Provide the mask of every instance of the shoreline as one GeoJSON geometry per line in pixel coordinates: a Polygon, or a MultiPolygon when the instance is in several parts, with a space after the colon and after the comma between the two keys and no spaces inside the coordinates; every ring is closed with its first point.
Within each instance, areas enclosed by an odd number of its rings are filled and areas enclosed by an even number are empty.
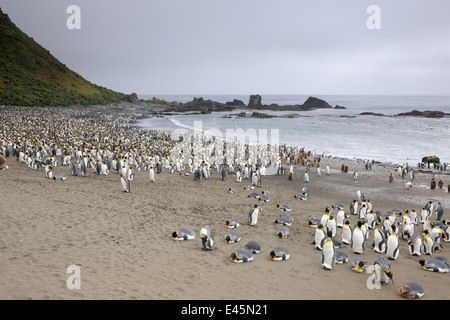
{"type": "MultiPolygon", "coordinates": [[[[369,160],[374,160],[376,164],[387,167],[392,168],[409,163],[410,167],[416,167],[420,161],[416,162],[410,163],[406,160],[402,162],[400,161],[385,161],[379,160],[371,159],[369,160]]],[[[330,156],[337,159],[341,159],[351,161],[355,161],[364,162],[366,159],[349,156],[332,154],[323,152],[320,150],[315,153],[319,154],[323,154],[326,158],[330,156]]],[[[175,116],[179,114],[167,115],[166,114],[163,118],[171,121],[171,126],[178,128],[176,129],[169,129],[169,131],[173,131],[180,130],[184,131],[186,130],[192,133],[194,129],[190,127],[184,126],[179,125],[170,120],[170,116],[175,116]]],[[[140,119],[133,123],[134,128],[147,128],[139,123],[139,120],[145,120],[154,118],[156,117],[146,118],[140,119]]],[[[442,172],[433,168],[430,173],[434,174],[435,173],[442,172]]],[[[287,146],[293,146],[286,142],[281,142],[280,145],[287,146]]],[[[316,150],[316,148],[312,147],[308,147],[308,149],[316,150]]],[[[207,129],[203,129],[202,132],[208,131],[207,129]]],[[[311,116],[299,116],[302,117],[313,117],[311,116]]],[[[447,163],[447,161],[440,161],[444,163],[447,163]]],[[[424,154],[419,157],[423,158],[424,154]]],[[[304,146],[297,146],[300,147],[306,147],[304,146]]]]}
{"type": "MultiPolygon", "coordinates": [[[[302,176],[307,167],[295,164],[293,179],[289,180],[287,175],[262,176],[262,187],[251,191],[243,189],[251,180],[237,181],[229,174],[224,182],[215,168],[210,178],[196,183],[193,174],[184,175],[176,170],[171,174],[167,167],[151,183],[147,171],[136,171],[130,194],[121,191],[119,175],[113,171],[106,175],[96,175],[90,167],[86,176],[71,176],[69,166],[59,164],[53,169],[55,174],[66,174],[67,180],[59,181],[46,178],[43,168],[35,170],[9,156],[7,160],[8,170],[0,171],[4,196],[0,202],[4,229],[0,242],[0,297],[4,299],[86,300],[95,299],[204,300],[251,300],[255,299],[278,300],[348,300],[400,300],[395,289],[408,281],[420,283],[425,291],[424,300],[448,299],[446,280],[448,275],[424,271],[417,262],[421,258],[409,255],[407,241],[400,238],[400,257],[391,263],[395,281],[377,290],[370,290],[366,285],[370,273],[357,274],[350,269],[351,260],[356,257],[348,244],[343,250],[348,253],[350,261],[328,272],[321,267],[321,252],[312,245],[315,229],[308,226],[308,216],[312,214],[320,218],[325,208],[334,204],[343,204],[346,209],[361,189],[383,215],[395,208],[399,210],[414,209],[419,213],[422,206],[430,200],[442,203],[446,210],[450,205],[450,194],[444,189],[429,190],[429,174],[417,174],[411,190],[404,188],[408,178],[402,179],[394,169],[374,165],[371,170],[365,170],[363,162],[321,158],[322,173],[319,177],[314,166],[309,171],[311,182],[303,183],[302,176]],[[263,249],[251,263],[236,264],[230,261],[230,254],[249,240],[258,240],[263,249]],[[247,220],[249,208],[257,200],[248,197],[251,192],[260,192],[266,188],[270,190],[270,202],[260,204],[267,212],[261,214],[257,226],[249,226],[247,220]],[[293,207],[294,224],[290,227],[290,236],[284,240],[276,237],[278,226],[274,220],[287,214],[276,209],[276,203],[285,203],[293,207]],[[237,218],[242,225],[237,229],[243,240],[228,245],[223,239],[228,230],[224,225],[227,218],[237,218]],[[203,251],[199,230],[209,223],[215,236],[215,251],[203,251]],[[75,265],[81,269],[81,290],[67,288],[67,267],[75,265]],[[291,259],[284,261],[271,261],[267,255],[276,245],[289,248],[291,259]],[[171,238],[172,232],[181,227],[191,228],[197,237],[193,240],[175,242],[171,238]],[[309,191],[309,200],[303,201],[294,198],[305,186],[309,191]],[[350,166],[347,174],[340,171],[342,163],[350,166]],[[388,183],[389,172],[395,175],[394,182],[388,183]],[[332,174],[327,175],[324,168],[328,163],[332,174]],[[227,192],[230,187],[237,189],[235,195],[227,192]],[[358,179],[351,178],[354,171],[359,171],[358,179]]],[[[83,138],[88,145],[95,143],[99,147],[116,144],[109,137],[130,139],[129,150],[142,146],[163,154],[170,145],[165,132],[159,132],[162,141],[152,139],[158,135],[138,135],[129,123],[134,117],[115,112],[100,116],[111,121],[90,121],[91,113],[86,113],[87,118],[78,118],[67,109],[63,114],[46,113],[40,108],[40,117],[54,117],[53,129],[65,133],[68,122],[74,139],[80,131],[90,133],[83,138]]],[[[369,247],[373,237],[370,231],[366,252],[360,256],[372,263],[378,255],[369,247]]],[[[12,127],[41,132],[42,128],[17,122],[12,127]]],[[[443,242],[442,251],[436,254],[448,256],[449,243],[443,242]]],[[[349,216],[352,226],[357,220],[356,216],[349,216]]],[[[287,158],[281,161],[289,168],[287,158]]],[[[52,139],[65,137],[51,135],[52,139]]],[[[418,234],[423,226],[417,225],[418,234]]]]}

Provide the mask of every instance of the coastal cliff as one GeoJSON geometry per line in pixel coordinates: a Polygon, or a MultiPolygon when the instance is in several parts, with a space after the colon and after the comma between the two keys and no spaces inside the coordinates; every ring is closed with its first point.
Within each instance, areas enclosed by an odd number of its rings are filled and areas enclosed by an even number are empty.
{"type": "Polygon", "coordinates": [[[105,104],[119,102],[123,99],[133,100],[133,95],[128,95],[99,86],[88,81],[78,74],[71,70],[58,60],[46,49],[41,46],[30,37],[21,31],[11,20],[7,14],[3,13],[0,8],[0,105],[41,106],[59,106],[105,104]]]}

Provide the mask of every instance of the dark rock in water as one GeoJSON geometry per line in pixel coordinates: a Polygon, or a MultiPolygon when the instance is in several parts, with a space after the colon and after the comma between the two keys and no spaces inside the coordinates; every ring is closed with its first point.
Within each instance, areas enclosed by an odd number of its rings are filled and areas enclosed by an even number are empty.
{"type": "Polygon", "coordinates": [[[440,118],[444,117],[445,113],[440,111],[422,111],[414,110],[412,111],[398,114],[397,116],[416,116],[421,117],[436,118],[440,118]]]}
{"type": "Polygon", "coordinates": [[[210,111],[209,111],[207,107],[200,107],[200,108],[199,110],[201,114],[209,114],[212,112],[210,111]]]}
{"type": "Polygon", "coordinates": [[[363,112],[358,115],[364,115],[379,116],[384,116],[384,114],[371,112],[363,112]]]}
{"type": "MultiPolygon", "coordinates": [[[[215,112],[231,111],[237,109],[252,109],[261,110],[284,111],[292,110],[293,111],[308,111],[320,108],[334,108],[324,100],[310,96],[303,104],[287,105],[280,105],[276,104],[264,105],[262,103],[262,99],[260,95],[251,95],[247,106],[240,100],[235,99],[230,102],[223,103],[210,100],[206,100],[201,97],[199,98],[195,98],[191,101],[186,103],[174,102],[170,103],[165,101],[164,102],[165,112],[188,112],[192,114],[196,114],[200,113],[205,114],[215,112]]],[[[260,114],[256,113],[251,117],[266,118],[275,117],[275,115],[260,114]]],[[[344,109],[346,107],[336,106],[336,109],[344,109]]],[[[240,117],[247,116],[246,113],[238,115],[240,117]]],[[[155,97],[152,101],[159,101],[155,97]]],[[[290,118],[295,117],[298,115],[291,115],[290,118]]]]}
{"type": "Polygon", "coordinates": [[[237,114],[237,117],[247,117],[247,114],[244,112],[240,112],[242,113],[237,114]]]}
{"type": "Polygon", "coordinates": [[[226,102],[225,104],[230,106],[245,107],[245,103],[243,101],[236,99],[235,99],[231,102],[226,102]]]}
{"type": "Polygon", "coordinates": [[[250,108],[253,107],[258,107],[262,106],[262,102],[261,104],[262,99],[260,95],[251,95],[249,99],[248,107],[250,108]]]}
{"type": "Polygon", "coordinates": [[[332,106],[327,103],[327,102],[321,99],[314,97],[310,97],[304,102],[303,107],[306,108],[332,108],[332,106]]]}
{"type": "Polygon", "coordinates": [[[333,108],[336,109],[348,109],[346,107],[337,105],[333,108]]]}
{"type": "Polygon", "coordinates": [[[422,160],[423,163],[440,163],[440,158],[436,156],[425,156],[427,157],[423,157],[422,160]]]}
{"type": "Polygon", "coordinates": [[[274,116],[263,113],[255,112],[253,112],[251,116],[253,118],[273,118],[274,116]]]}
{"type": "Polygon", "coordinates": [[[214,101],[208,99],[206,100],[201,97],[194,97],[192,101],[185,103],[181,103],[170,105],[166,111],[171,110],[169,111],[182,112],[199,112],[203,114],[208,114],[212,112],[229,111],[234,110],[236,107],[232,105],[228,105],[226,104],[214,101]]]}

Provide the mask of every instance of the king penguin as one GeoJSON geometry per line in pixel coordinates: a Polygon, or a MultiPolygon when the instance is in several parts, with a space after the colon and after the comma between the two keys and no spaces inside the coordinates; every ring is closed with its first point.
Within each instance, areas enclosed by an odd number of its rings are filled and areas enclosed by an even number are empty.
{"type": "Polygon", "coordinates": [[[231,219],[227,219],[225,223],[226,228],[236,228],[240,226],[240,224],[238,220],[239,219],[233,218],[229,218],[231,219]]]}
{"type": "Polygon", "coordinates": [[[322,250],[322,242],[325,237],[326,237],[326,233],[324,229],[322,224],[319,224],[316,229],[313,243],[314,243],[316,249],[321,250],[322,250]]]}
{"type": "Polygon", "coordinates": [[[350,213],[353,215],[358,215],[359,211],[359,204],[357,200],[353,200],[350,206],[350,213]]]}
{"type": "Polygon", "coordinates": [[[327,232],[331,232],[331,237],[335,237],[336,236],[336,232],[337,228],[336,225],[336,221],[333,216],[334,215],[330,215],[326,223],[326,228],[327,232]]]}
{"type": "Polygon", "coordinates": [[[210,225],[207,225],[200,230],[200,233],[202,241],[202,250],[206,250],[205,251],[209,250],[210,251],[214,250],[213,246],[214,244],[214,238],[210,225]]]}
{"type": "Polygon", "coordinates": [[[339,210],[337,214],[336,215],[336,225],[338,228],[342,228],[344,226],[344,222],[347,217],[348,219],[348,215],[345,210],[339,210]]]}
{"type": "Polygon", "coordinates": [[[386,257],[382,256],[381,256],[374,260],[375,274],[375,283],[380,284],[387,284],[389,281],[390,278],[391,280],[394,285],[393,275],[389,261],[386,257]]]}
{"type": "Polygon", "coordinates": [[[419,284],[412,282],[408,282],[403,286],[398,288],[397,290],[397,294],[402,297],[408,299],[418,299],[424,296],[424,292],[423,288],[419,284]]]}
{"type": "Polygon", "coordinates": [[[428,235],[431,233],[427,230],[426,229],[423,233],[423,242],[422,240],[423,246],[423,253],[426,255],[432,255],[433,253],[433,246],[434,242],[432,238],[428,235]]]}
{"type": "Polygon", "coordinates": [[[353,231],[352,236],[352,242],[351,246],[354,253],[361,254],[363,254],[365,250],[365,236],[361,228],[363,224],[361,220],[359,220],[357,224],[357,225],[353,231]]]}
{"type": "Polygon", "coordinates": [[[277,233],[277,237],[281,239],[284,239],[288,237],[290,233],[290,232],[289,228],[285,227],[280,227],[277,233]]]}
{"type": "Polygon", "coordinates": [[[393,224],[392,227],[392,231],[387,240],[386,247],[386,257],[391,260],[396,260],[399,254],[399,240],[396,234],[396,230],[397,228],[395,224],[393,224]]]}
{"type": "Polygon", "coordinates": [[[353,271],[360,273],[364,272],[367,268],[367,260],[364,259],[359,257],[357,257],[353,259],[351,267],[353,271]]]}
{"type": "Polygon", "coordinates": [[[374,234],[372,246],[375,252],[380,253],[386,253],[386,232],[385,230],[381,230],[377,228],[374,229],[374,234]]]}
{"type": "Polygon", "coordinates": [[[225,240],[228,244],[233,243],[240,241],[241,238],[239,233],[235,231],[229,231],[225,236],[225,240]]]}
{"type": "Polygon", "coordinates": [[[323,268],[327,270],[331,270],[335,268],[334,267],[336,262],[336,249],[333,242],[331,238],[327,237],[324,242],[322,249],[322,264],[323,268]]]}
{"type": "Polygon", "coordinates": [[[149,171],[148,169],[149,175],[149,181],[151,182],[155,182],[155,174],[153,166],[150,166],[149,171]]]}
{"type": "Polygon", "coordinates": [[[309,177],[308,172],[305,172],[303,177],[303,181],[306,183],[309,183],[309,177]]]}
{"type": "Polygon", "coordinates": [[[54,178],[53,177],[53,166],[51,165],[47,165],[45,168],[45,176],[50,179],[54,178]]]}
{"type": "Polygon", "coordinates": [[[411,223],[413,223],[415,225],[419,224],[418,223],[417,218],[417,214],[415,210],[413,208],[409,214],[410,219],[411,223]]]}
{"type": "Polygon", "coordinates": [[[424,207],[425,208],[422,208],[419,218],[419,223],[423,223],[422,224],[426,222],[427,221],[428,221],[429,214],[428,210],[424,207]]]}
{"type": "Polygon", "coordinates": [[[438,259],[430,259],[426,260],[419,260],[422,269],[429,271],[435,272],[446,273],[450,272],[450,266],[443,261],[438,259]]]}
{"type": "Polygon", "coordinates": [[[120,179],[121,179],[121,183],[122,191],[125,192],[130,193],[130,182],[124,174],[121,174],[120,179]]]}
{"type": "Polygon", "coordinates": [[[352,242],[352,228],[349,220],[347,220],[344,222],[343,229],[341,235],[341,239],[344,244],[351,244],[352,242]]]}
{"type": "Polygon", "coordinates": [[[253,253],[256,254],[260,253],[261,249],[261,245],[256,241],[252,240],[247,242],[243,245],[243,248],[249,250],[253,253]]]}
{"type": "Polygon", "coordinates": [[[77,176],[78,174],[76,166],[72,158],[69,163],[69,165],[72,177],[73,176],[77,176]]]}
{"type": "Polygon", "coordinates": [[[259,209],[257,205],[253,205],[249,212],[248,217],[249,224],[252,226],[254,226],[257,224],[259,212],[259,209]]]}
{"type": "Polygon", "coordinates": [[[436,215],[436,220],[440,221],[444,218],[443,217],[444,212],[442,204],[439,202],[438,202],[435,213],[436,215]]]}
{"type": "Polygon", "coordinates": [[[420,256],[422,253],[422,241],[421,237],[417,235],[413,235],[408,241],[409,251],[411,255],[416,256],[420,256]]]}
{"type": "Polygon", "coordinates": [[[253,261],[254,257],[254,255],[252,251],[245,249],[237,249],[236,251],[231,254],[231,261],[235,263],[241,263],[253,261]]]}
{"type": "Polygon", "coordinates": [[[175,240],[183,241],[184,240],[191,240],[195,239],[195,234],[191,229],[185,228],[180,228],[178,229],[172,233],[172,239],[175,240]]]}
{"type": "Polygon", "coordinates": [[[270,251],[269,258],[274,261],[288,260],[290,258],[290,254],[288,250],[284,247],[279,246],[270,251]]]}

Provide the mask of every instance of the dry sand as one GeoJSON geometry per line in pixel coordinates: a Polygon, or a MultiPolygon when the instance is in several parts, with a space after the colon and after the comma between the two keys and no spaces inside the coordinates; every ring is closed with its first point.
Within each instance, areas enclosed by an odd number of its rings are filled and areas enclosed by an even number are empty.
{"type": "MultiPolygon", "coordinates": [[[[371,290],[365,284],[371,274],[352,272],[350,262],[356,256],[348,245],[343,250],[348,253],[350,260],[330,271],[324,270],[321,265],[321,252],[312,245],[315,229],[307,225],[307,217],[312,214],[320,218],[326,206],[339,203],[348,208],[358,189],[362,189],[374,205],[374,209],[384,213],[392,209],[421,209],[428,200],[441,201],[448,217],[450,194],[445,190],[429,190],[429,174],[417,174],[412,190],[405,190],[405,181],[395,174],[394,183],[387,182],[391,169],[375,166],[372,171],[366,171],[361,164],[348,160],[349,173],[340,173],[341,160],[322,159],[322,167],[329,163],[333,174],[317,177],[314,168],[310,173],[310,184],[302,183],[301,176],[305,169],[301,166],[296,167],[293,181],[288,181],[287,176],[263,176],[263,187],[269,189],[271,201],[261,205],[268,212],[261,214],[256,227],[248,226],[247,219],[249,208],[257,200],[247,197],[250,192],[242,188],[250,181],[236,182],[230,176],[224,183],[216,172],[210,180],[194,181],[193,177],[170,173],[166,170],[156,176],[156,183],[150,183],[146,172],[137,172],[129,194],[121,191],[118,175],[98,176],[89,171],[88,177],[71,177],[68,166],[55,168],[53,172],[67,174],[66,181],[55,181],[47,179],[42,169],[35,171],[9,157],[7,162],[9,170],[0,171],[2,190],[0,201],[1,230],[0,245],[0,299],[186,299],[190,300],[217,299],[266,299],[270,300],[291,299],[400,299],[396,294],[397,287],[411,281],[421,284],[425,292],[423,299],[449,299],[450,274],[428,272],[420,268],[417,257],[409,256],[406,240],[401,240],[399,258],[391,263],[395,283],[371,290]],[[249,240],[258,240],[263,248],[251,263],[236,264],[230,261],[230,254],[249,240]],[[278,239],[275,234],[279,226],[272,222],[286,213],[276,210],[276,203],[286,203],[294,208],[292,214],[295,219],[288,239],[278,239]],[[242,225],[236,229],[242,236],[241,242],[226,244],[223,236],[230,230],[225,227],[226,218],[238,218],[242,225]],[[203,251],[199,234],[200,229],[207,224],[211,224],[215,239],[215,251],[203,251]],[[66,282],[71,274],[65,272],[70,265],[79,265],[81,273],[81,289],[67,289],[66,282]],[[173,241],[170,234],[179,227],[188,227],[195,231],[197,238],[190,241],[173,241]],[[292,257],[286,261],[270,261],[269,251],[279,244],[289,249],[292,257]],[[309,201],[300,201],[293,197],[306,185],[310,193],[309,201]],[[359,180],[353,180],[351,172],[359,170],[359,180]],[[227,192],[230,186],[238,191],[233,195],[227,192]]],[[[379,255],[369,247],[362,256],[372,264],[379,255]]],[[[443,243],[443,249],[439,254],[449,257],[450,243],[443,243]]],[[[423,228],[420,224],[415,230],[419,234],[423,228]]],[[[351,216],[352,225],[356,223],[357,217],[351,216]]],[[[450,176],[442,176],[446,183],[450,180],[450,176]]],[[[372,230],[367,244],[372,242],[372,230]]],[[[341,228],[337,234],[340,240],[341,228]]]]}

